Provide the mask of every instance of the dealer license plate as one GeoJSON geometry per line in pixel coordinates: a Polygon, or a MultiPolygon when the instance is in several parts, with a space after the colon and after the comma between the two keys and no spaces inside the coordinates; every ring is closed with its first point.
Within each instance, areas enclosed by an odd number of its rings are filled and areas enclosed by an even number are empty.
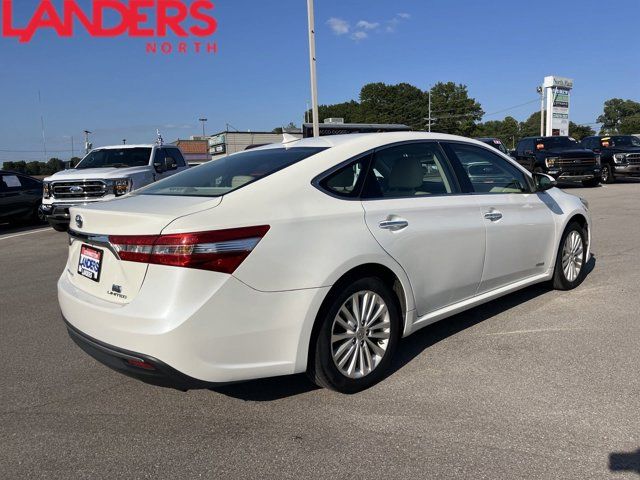
{"type": "Polygon", "coordinates": [[[78,266],[78,273],[87,278],[96,282],[100,282],[100,277],[103,255],[103,251],[86,245],[82,245],[81,248],[78,266]]]}

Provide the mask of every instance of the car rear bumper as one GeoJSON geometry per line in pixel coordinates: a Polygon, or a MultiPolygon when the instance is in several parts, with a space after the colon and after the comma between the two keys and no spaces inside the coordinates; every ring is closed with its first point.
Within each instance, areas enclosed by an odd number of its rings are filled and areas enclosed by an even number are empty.
{"type": "Polygon", "coordinates": [[[92,338],[80,331],[72,325],[63,317],[70,337],[83,351],[104,365],[120,373],[153,385],[177,389],[183,391],[202,388],[209,388],[219,384],[200,381],[176,370],[157,359],[147,355],[118,348],[92,338]]]}
{"type": "Polygon", "coordinates": [[[100,299],[78,288],[73,282],[83,281],[66,268],[58,282],[58,298],[62,314],[69,326],[93,342],[89,353],[103,363],[126,374],[147,377],[149,383],[178,385],[207,385],[298,373],[306,370],[309,340],[316,315],[329,287],[281,292],[262,292],[251,288],[232,276],[198,270],[150,265],[142,286],[130,303],[118,304],[100,299]],[[158,383],[158,375],[123,366],[122,355],[129,355],[151,363],[163,379],[158,383]],[[96,349],[95,343],[108,349],[96,349]]]}

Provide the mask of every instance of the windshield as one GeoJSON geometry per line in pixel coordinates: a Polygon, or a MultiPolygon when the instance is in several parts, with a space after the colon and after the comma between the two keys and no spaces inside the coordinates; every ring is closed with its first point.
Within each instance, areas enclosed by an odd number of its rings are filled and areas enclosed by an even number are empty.
{"type": "Polygon", "coordinates": [[[604,145],[607,141],[612,147],[635,146],[640,147],[640,141],[637,137],[631,136],[614,136],[607,138],[602,138],[601,141],[604,145]]]}
{"type": "Polygon", "coordinates": [[[267,176],[313,155],[326,148],[316,148],[272,148],[246,151],[209,162],[198,167],[190,169],[156,183],[145,189],[140,191],[140,194],[150,195],[195,196],[218,197],[228,193],[267,176]]]}
{"type": "Polygon", "coordinates": [[[152,148],[139,147],[139,148],[103,149],[95,150],[89,153],[75,168],[78,169],[101,168],[123,168],[149,165],[152,148]]]}
{"type": "Polygon", "coordinates": [[[541,140],[536,143],[543,144],[545,150],[548,150],[562,148],[574,148],[579,147],[578,142],[574,139],[570,137],[549,137],[541,140]]]}

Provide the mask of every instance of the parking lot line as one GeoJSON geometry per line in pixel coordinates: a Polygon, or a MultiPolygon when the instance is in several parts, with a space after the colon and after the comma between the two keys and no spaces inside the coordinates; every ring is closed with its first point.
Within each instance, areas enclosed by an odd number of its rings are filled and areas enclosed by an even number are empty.
{"type": "Polygon", "coordinates": [[[42,232],[46,231],[50,231],[52,230],[48,227],[38,229],[29,231],[5,236],[0,236],[0,241],[23,236],[42,232]]]}

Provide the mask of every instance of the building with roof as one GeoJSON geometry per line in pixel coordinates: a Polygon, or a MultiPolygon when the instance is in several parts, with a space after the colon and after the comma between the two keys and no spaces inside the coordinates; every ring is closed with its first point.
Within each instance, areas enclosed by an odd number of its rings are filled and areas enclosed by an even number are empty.
{"type": "MultiPolygon", "coordinates": [[[[214,159],[223,157],[238,152],[264,145],[282,142],[284,136],[280,133],[266,132],[252,132],[230,131],[226,130],[209,137],[209,155],[214,159]]],[[[297,138],[303,138],[301,133],[287,133],[297,138]]]]}
{"type": "Polygon", "coordinates": [[[211,160],[211,157],[209,153],[209,141],[200,137],[196,138],[192,138],[188,140],[183,139],[179,139],[171,144],[178,146],[182,152],[184,157],[188,164],[195,165],[207,162],[211,160]]]}

